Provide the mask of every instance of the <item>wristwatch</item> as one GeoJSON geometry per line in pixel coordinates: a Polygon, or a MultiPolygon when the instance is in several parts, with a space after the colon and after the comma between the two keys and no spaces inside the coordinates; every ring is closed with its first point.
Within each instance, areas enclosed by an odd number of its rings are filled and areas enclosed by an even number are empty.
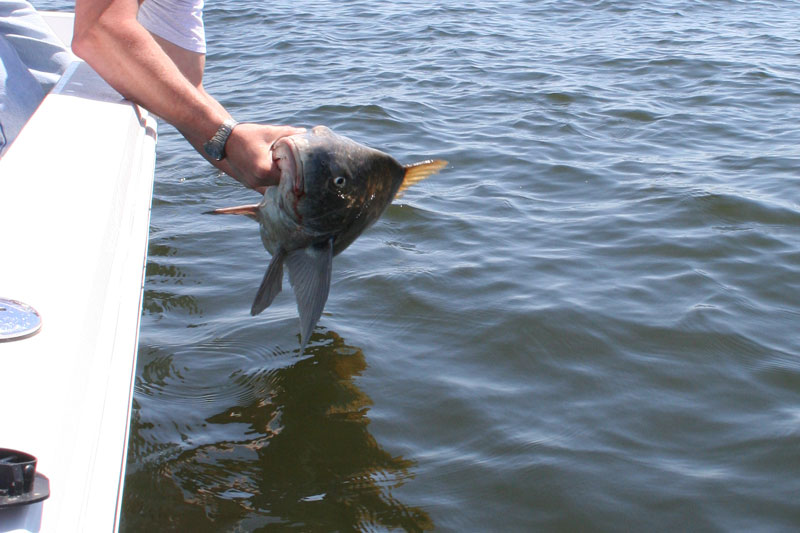
{"type": "Polygon", "coordinates": [[[203,147],[206,154],[216,161],[222,160],[225,156],[225,145],[232,131],[238,122],[231,118],[224,121],[212,138],[204,143],[203,147]]]}

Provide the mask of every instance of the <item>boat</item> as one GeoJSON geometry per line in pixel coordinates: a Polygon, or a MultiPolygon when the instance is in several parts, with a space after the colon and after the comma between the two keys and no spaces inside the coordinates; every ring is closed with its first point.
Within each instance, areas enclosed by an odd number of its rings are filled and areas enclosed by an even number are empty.
{"type": "MultiPolygon", "coordinates": [[[[36,458],[37,478],[49,482],[49,497],[27,504],[0,498],[0,531],[83,532],[116,531],[119,526],[142,300],[154,172],[157,130],[155,117],[120,96],[77,56],[0,160],[0,297],[30,314],[35,324],[29,332],[0,341],[0,448],[25,453],[0,456],[0,464],[28,454],[36,458]]],[[[42,14],[68,49],[71,42],[73,14],[49,12],[42,14]]]]}

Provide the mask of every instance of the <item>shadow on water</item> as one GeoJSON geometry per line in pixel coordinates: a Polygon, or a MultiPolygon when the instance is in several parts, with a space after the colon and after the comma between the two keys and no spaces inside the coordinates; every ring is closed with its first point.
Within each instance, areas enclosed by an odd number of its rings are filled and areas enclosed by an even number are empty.
{"type": "MultiPolygon", "coordinates": [[[[392,490],[412,477],[413,461],[388,454],[368,431],[370,398],[352,381],[367,366],[361,349],[349,346],[334,332],[315,334],[306,356],[288,367],[242,374],[235,378],[255,390],[268,391],[244,405],[235,405],[206,418],[204,432],[214,431],[239,436],[238,440],[204,443],[173,456],[146,462],[126,477],[121,530],[132,532],[152,529],[182,531],[270,531],[277,530],[346,531],[384,529],[418,531],[433,529],[429,516],[422,509],[406,506],[392,496],[392,490]]],[[[136,411],[131,429],[131,450],[152,448],[143,435],[151,425],[143,423],[136,411]]],[[[136,458],[130,458],[129,470],[136,468],[136,458]]]]}

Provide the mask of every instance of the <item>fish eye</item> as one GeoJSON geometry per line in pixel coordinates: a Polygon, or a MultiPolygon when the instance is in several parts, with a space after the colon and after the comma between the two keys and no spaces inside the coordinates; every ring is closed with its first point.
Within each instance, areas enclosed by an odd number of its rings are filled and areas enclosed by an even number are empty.
{"type": "Polygon", "coordinates": [[[345,186],[346,182],[346,178],[343,176],[338,176],[333,179],[334,184],[337,188],[341,188],[345,186]]]}

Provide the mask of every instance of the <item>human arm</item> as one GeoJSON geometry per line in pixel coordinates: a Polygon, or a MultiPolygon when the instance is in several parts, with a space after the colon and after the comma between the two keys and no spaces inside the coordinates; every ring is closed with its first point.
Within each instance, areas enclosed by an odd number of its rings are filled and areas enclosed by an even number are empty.
{"type": "Polygon", "coordinates": [[[76,0],[73,51],[85,60],[113,87],[123,95],[175,126],[197,150],[213,164],[247,186],[263,191],[265,187],[278,181],[278,170],[273,164],[270,147],[277,138],[301,131],[290,127],[242,123],[235,127],[226,144],[226,158],[219,162],[211,160],[204,152],[202,144],[213,136],[219,127],[230,115],[217,101],[205,92],[202,85],[202,69],[204,56],[180,48],[150,34],[137,20],[139,2],[135,0],[76,0]]]}

